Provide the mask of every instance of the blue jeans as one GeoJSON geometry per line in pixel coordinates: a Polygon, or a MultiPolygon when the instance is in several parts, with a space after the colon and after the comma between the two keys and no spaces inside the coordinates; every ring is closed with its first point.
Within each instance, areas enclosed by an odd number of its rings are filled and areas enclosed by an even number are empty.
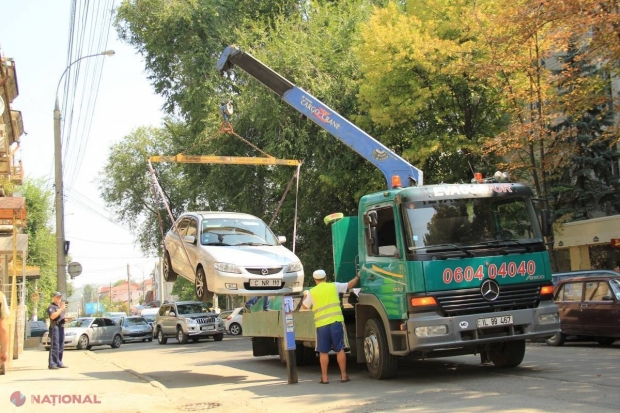
{"type": "Polygon", "coordinates": [[[270,300],[268,296],[262,297],[258,296],[254,296],[245,303],[245,307],[249,309],[252,306],[258,302],[260,298],[264,298],[263,305],[263,311],[267,311],[269,307],[269,302],[270,300]]]}
{"type": "Polygon", "coordinates": [[[63,365],[62,361],[64,349],[64,326],[54,326],[49,329],[50,348],[49,357],[48,367],[59,367],[63,365]]]}

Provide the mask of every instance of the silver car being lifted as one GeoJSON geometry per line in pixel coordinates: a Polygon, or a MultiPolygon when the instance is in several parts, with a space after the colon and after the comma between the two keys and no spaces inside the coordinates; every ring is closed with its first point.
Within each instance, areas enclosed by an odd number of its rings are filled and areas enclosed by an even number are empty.
{"type": "Polygon", "coordinates": [[[281,244],[287,240],[284,236],[277,237],[262,220],[249,214],[228,212],[208,212],[189,212],[181,215],[176,222],[177,232],[173,227],[167,234],[164,241],[164,279],[169,282],[175,281],[178,275],[195,284],[195,295],[199,301],[206,301],[208,291],[218,294],[230,294],[260,296],[279,294],[300,293],[303,287],[304,275],[303,267],[298,257],[281,244]]]}
{"type": "Polygon", "coordinates": [[[219,315],[211,311],[205,303],[199,302],[187,301],[185,302],[168,303],[162,305],[156,317],[154,328],[154,334],[157,339],[159,344],[166,344],[168,338],[172,337],[176,338],[179,343],[186,344],[191,337],[192,341],[196,342],[203,338],[212,338],[216,341],[222,341],[225,331],[224,324],[219,315]]]}

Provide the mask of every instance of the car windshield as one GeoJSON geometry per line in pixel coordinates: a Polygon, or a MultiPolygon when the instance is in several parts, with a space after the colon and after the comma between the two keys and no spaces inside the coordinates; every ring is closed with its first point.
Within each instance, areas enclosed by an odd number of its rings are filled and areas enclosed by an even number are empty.
{"type": "Polygon", "coordinates": [[[154,322],[155,320],[155,315],[147,315],[142,317],[148,322],[154,322]]]}
{"type": "Polygon", "coordinates": [[[123,322],[123,326],[128,327],[128,326],[145,325],[147,324],[146,320],[143,318],[125,318],[123,322]]]}
{"type": "Polygon", "coordinates": [[[74,319],[74,320],[67,324],[65,328],[71,328],[73,327],[78,328],[83,327],[81,328],[89,327],[90,325],[93,321],[93,319],[74,319]]]}
{"type": "Polygon", "coordinates": [[[186,304],[177,304],[177,307],[179,315],[183,315],[197,313],[206,313],[210,312],[208,305],[203,303],[190,303],[186,304]]]}
{"type": "Polygon", "coordinates": [[[431,248],[436,249],[461,249],[468,246],[514,245],[520,245],[532,242],[540,242],[542,238],[534,209],[529,199],[522,197],[488,197],[482,198],[429,200],[410,202],[404,205],[408,222],[407,231],[407,238],[408,248],[412,251],[431,248]]]}
{"type": "Polygon", "coordinates": [[[234,218],[206,218],[202,221],[201,240],[202,245],[229,246],[237,246],[246,245],[255,246],[264,245],[273,246],[280,245],[277,238],[269,228],[262,220],[255,218],[240,219],[234,218]]]}

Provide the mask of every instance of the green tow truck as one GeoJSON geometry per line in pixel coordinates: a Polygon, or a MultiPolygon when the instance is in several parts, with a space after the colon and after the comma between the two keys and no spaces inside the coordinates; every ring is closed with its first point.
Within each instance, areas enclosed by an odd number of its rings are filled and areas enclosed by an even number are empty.
{"type": "MultiPolygon", "coordinates": [[[[422,186],[423,173],[302,89],[292,84],[258,60],[234,46],[228,46],[218,61],[218,69],[224,73],[238,66],[279,95],[287,103],[339,139],[379,168],[385,174],[388,189],[361,197],[357,216],[329,215],[325,220],[332,228],[335,281],[348,282],[359,270],[361,279],[360,291],[342,296],[342,307],[352,356],[360,363],[366,363],[370,375],[377,380],[395,376],[400,358],[434,358],[485,352],[497,367],[517,367],[524,358],[526,340],[550,337],[561,331],[558,310],[552,299],[551,268],[543,237],[551,234],[551,223],[548,211],[535,209],[530,187],[509,181],[507,174],[498,172],[491,178],[483,178],[477,173],[471,183],[422,186]]],[[[283,361],[288,354],[283,340],[284,332],[281,311],[244,313],[243,334],[252,338],[254,356],[279,355],[283,361]]],[[[314,357],[315,332],[312,312],[295,311],[293,315],[297,363],[302,364],[314,357]]],[[[295,297],[295,307],[299,308],[300,297],[295,297]]]]}

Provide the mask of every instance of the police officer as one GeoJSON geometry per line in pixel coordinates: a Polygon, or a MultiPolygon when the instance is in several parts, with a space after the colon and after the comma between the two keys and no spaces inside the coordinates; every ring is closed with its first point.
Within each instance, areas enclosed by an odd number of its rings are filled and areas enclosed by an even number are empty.
{"type": "Polygon", "coordinates": [[[50,305],[47,310],[50,320],[49,335],[50,343],[50,347],[48,367],[50,369],[66,368],[62,361],[64,349],[64,331],[65,317],[66,303],[62,301],[62,293],[58,292],[54,292],[53,301],[50,305]]]}
{"type": "Polygon", "coordinates": [[[304,291],[302,309],[312,309],[314,313],[314,319],[316,330],[316,351],[320,353],[321,377],[320,384],[329,384],[328,376],[329,352],[332,347],[337,354],[337,360],[341,374],[341,383],[350,381],[346,371],[346,355],[344,351],[346,347],[344,329],[344,319],[341,309],[339,294],[347,292],[347,290],[356,286],[359,281],[359,275],[357,275],[347,283],[327,283],[325,270],[315,270],[312,277],[317,285],[308,292],[304,291]]]}

